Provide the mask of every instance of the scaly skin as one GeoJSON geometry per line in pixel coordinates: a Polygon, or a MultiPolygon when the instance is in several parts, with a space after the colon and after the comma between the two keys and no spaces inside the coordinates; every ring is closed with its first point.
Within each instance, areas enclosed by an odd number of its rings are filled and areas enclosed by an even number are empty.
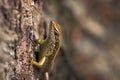
{"type": "Polygon", "coordinates": [[[39,58],[38,62],[32,60],[31,62],[32,64],[33,65],[39,68],[41,68],[41,71],[44,75],[45,73],[45,80],[49,80],[48,77],[49,79],[48,72],[50,68],[53,63],[56,56],[60,47],[62,39],[62,33],[60,25],[53,21],[51,21],[50,24],[49,30],[49,34],[46,40],[44,41],[40,38],[39,37],[38,42],[40,45],[40,50],[38,54],[38,58],[39,58]]]}

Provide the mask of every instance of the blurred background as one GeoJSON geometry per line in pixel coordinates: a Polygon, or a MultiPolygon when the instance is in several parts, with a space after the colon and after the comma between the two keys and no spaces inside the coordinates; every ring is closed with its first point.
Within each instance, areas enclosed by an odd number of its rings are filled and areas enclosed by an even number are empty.
{"type": "Polygon", "coordinates": [[[53,70],[53,75],[51,72],[52,79],[50,80],[120,80],[120,29],[120,0],[46,0],[48,1],[44,1],[43,10],[45,14],[55,18],[61,26],[63,31],[63,43],[60,52],[55,61],[54,69],[53,70]]]}
{"type": "Polygon", "coordinates": [[[29,61],[32,56],[33,58],[34,48],[32,44],[29,40],[30,36],[35,34],[31,31],[34,30],[39,31],[37,27],[41,28],[42,19],[49,20],[54,20],[60,24],[62,28],[63,34],[63,40],[61,48],[55,60],[54,66],[53,67],[50,73],[50,80],[120,80],[120,0],[1,0],[0,1],[0,80],[6,80],[5,78],[7,78],[7,80],[17,80],[20,78],[21,80],[32,80],[36,78],[36,80],[37,80],[38,76],[34,75],[32,66],[30,66],[29,61]],[[35,1],[35,7],[33,8],[31,1],[35,1]],[[21,79],[21,76],[23,77],[24,74],[24,78],[25,79],[21,79]],[[1,78],[2,74],[4,78],[1,78]]]}

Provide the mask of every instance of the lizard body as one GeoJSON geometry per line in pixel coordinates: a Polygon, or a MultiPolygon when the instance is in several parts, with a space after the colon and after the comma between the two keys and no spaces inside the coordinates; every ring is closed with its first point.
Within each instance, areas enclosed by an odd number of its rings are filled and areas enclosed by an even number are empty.
{"type": "Polygon", "coordinates": [[[54,60],[59,50],[61,44],[62,38],[62,33],[60,25],[55,22],[56,21],[51,21],[50,24],[49,30],[49,34],[46,40],[43,41],[40,37],[40,39],[38,39],[38,43],[40,44],[40,50],[38,54],[38,59],[39,57],[38,62],[33,60],[32,61],[31,63],[35,66],[39,68],[41,68],[41,72],[45,74],[45,80],[48,80],[48,72],[54,62],[54,60]]]}

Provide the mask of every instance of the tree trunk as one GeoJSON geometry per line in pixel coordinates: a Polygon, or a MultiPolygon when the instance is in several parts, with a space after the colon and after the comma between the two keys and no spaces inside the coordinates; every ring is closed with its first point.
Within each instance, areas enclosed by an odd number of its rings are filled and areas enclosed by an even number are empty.
{"type": "Polygon", "coordinates": [[[43,2],[39,0],[33,0],[35,1],[29,0],[1,0],[0,3],[0,40],[0,68],[0,80],[37,80],[42,76],[39,76],[38,72],[35,72],[31,64],[30,65],[30,60],[32,59],[34,55],[35,49],[34,43],[32,42],[35,38],[39,36],[38,33],[39,33],[41,29],[40,29],[42,22],[42,15],[41,17],[42,10],[42,6],[43,2]]]}

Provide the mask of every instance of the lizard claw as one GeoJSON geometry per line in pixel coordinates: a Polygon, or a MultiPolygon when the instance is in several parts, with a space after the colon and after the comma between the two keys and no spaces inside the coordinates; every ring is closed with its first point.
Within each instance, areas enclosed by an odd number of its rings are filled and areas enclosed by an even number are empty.
{"type": "Polygon", "coordinates": [[[30,63],[32,66],[34,62],[33,57],[30,61],[30,63]]]}

